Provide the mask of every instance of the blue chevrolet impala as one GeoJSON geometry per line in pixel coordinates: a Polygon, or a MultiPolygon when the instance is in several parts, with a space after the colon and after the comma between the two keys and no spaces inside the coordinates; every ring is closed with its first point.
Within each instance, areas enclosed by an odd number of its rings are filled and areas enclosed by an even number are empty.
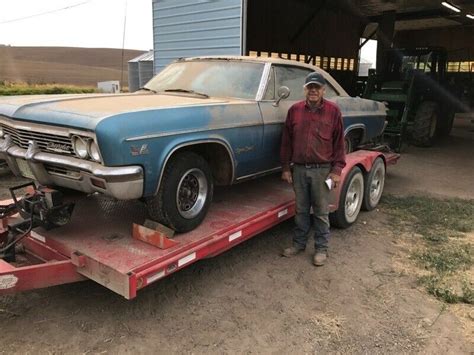
{"type": "Polygon", "coordinates": [[[167,67],[136,93],[115,95],[103,94],[5,97],[0,99],[0,157],[6,159],[11,170],[17,175],[33,179],[44,185],[66,187],[88,193],[98,192],[118,199],[143,199],[147,206],[150,217],[180,232],[188,231],[198,226],[205,216],[212,198],[214,185],[228,185],[278,170],[281,129],[288,109],[295,102],[303,99],[303,80],[310,71],[320,71],[327,79],[326,97],[339,105],[343,114],[347,147],[350,151],[355,144],[362,144],[382,133],[385,123],[386,109],[383,104],[373,101],[349,97],[340,85],[324,71],[313,66],[279,59],[240,57],[202,57],[178,60],[167,67]]]}

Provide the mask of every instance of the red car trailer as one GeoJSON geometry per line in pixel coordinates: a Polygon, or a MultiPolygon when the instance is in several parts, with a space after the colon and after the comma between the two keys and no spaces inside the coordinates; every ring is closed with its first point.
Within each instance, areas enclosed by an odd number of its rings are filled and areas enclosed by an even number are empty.
{"type": "MultiPolygon", "coordinates": [[[[16,246],[17,259],[14,263],[0,259],[0,294],[12,293],[90,279],[95,281],[128,299],[134,298],[139,290],[201,259],[213,257],[293,216],[295,212],[294,192],[289,185],[280,180],[279,176],[269,176],[216,191],[209,213],[202,224],[193,231],[177,235],[172,239],[160,238],[161,245],[155,246],[132,237],[133,230],[137,231],[146,219],[146,210],[140,202],[128,201],[116,202],[94,194],[75,201],[75,211],[70,222],[59,228],[48,230],[39,227],[27,233],[16,246]]],[[[342,183],[333,193],[331,207],[333,222],[344,227],[354,222],[361,206],[370,209],[375,207],[382,192],[386,166],[397,162],[399,154],[361,150],[347,155],[347,165],[343,171],[342,183]]],[[[16,216],[3,217],[0,230],[6,231],[8,225],[16,216]]]]}

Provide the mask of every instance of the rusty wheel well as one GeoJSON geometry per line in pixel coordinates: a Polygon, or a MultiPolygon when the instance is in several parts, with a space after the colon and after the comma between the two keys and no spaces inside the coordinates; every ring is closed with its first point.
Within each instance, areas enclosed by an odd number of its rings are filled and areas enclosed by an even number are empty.
{"type": "Polygon", "coordinates": [[[233,175],[233,168],[232,159],[228,151],[225,146],[219,143],[207,142],[209,143],[197,143],[193,145],[184,146],[173,153],[173,155],[180,152],[187,151],[193,152],[203,157],[208,162],[216,185],[229,185],[232,183],[233,175]]]}
{"type": "Polygon", "coordinates": [[[354,145],[354,147],[361,143],[365,133],[363,128],[355,128],[347,132],[346,137],[348,137],[353,141],[354,145]]]}

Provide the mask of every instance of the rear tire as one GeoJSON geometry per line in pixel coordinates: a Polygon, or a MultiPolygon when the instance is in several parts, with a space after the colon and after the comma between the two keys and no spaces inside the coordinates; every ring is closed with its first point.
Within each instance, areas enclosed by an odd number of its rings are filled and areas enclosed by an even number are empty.
{"type": "Polygon", "coordinates": [[[386,170],[385,165],[381,157],[376,158],[372,167],[365,180],[364,195],[362,205],[362,209],[366,211],[370,211],[374,209],[378,204],[382,195],[384,187],[385,175],[386,170]]]}
{"type": "Polygon", "coordinates": [[[169,227],[178,232],[186,232],[194,229],[200,224],[206,215],[212,199],[213,193],[213,182],[211,170],[206,160],[199,155],[192,152],[183,152],[178,154],[171,159],[165,168],[158,193],[154,197],[147,198],[146,202],[150,218],[169,227]]]}
{"type": "Polygon", "coordinates": [[[412,133],[412,143],[417,146],[424,147],[428,147],[432,146],[436,138],[440,123],[439,115],[440,111],[438,103],[427,101],[426,102],[422,102],[418,108],[414,121],[412,133]]]}
{"type": "Polygon", "coordinates": [[[448,137],[450,134],[453,126],[455,114],[455,110],[450,110],[446,112],[445,112],[444,116],[440,125],[438,133],[439,137],[444,138],[448,137]]]}
{"type": "Polygon", "coordinates": [[[344,182],[339,199],[339,205],[337,210],[329,215],[331,225],[340,228],[346,228],[353,224],[357,219],[361,208],[364,192],[364,179],[360,168],[354,167],[347,176],[344,182]]]}

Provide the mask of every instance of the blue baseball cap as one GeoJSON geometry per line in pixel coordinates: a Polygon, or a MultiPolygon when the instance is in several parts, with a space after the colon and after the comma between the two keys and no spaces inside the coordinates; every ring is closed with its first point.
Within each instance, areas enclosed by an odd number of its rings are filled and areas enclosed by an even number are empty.
{"type": "Polygon", "coordinates": [[[315,84],[321,86],[322,86],[326,85],[326,81],[322,74],[321,74],[317,72],[312,72],[306,76],[305,81],[304,87],[305,87],[310,84],[315,84]]]}

